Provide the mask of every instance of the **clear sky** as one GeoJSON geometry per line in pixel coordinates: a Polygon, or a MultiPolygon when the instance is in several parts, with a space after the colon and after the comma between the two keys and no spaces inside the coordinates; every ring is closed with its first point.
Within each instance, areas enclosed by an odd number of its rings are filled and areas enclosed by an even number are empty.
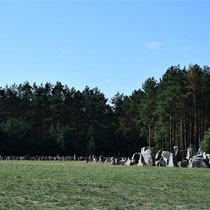
{"type": "Polygon", "coordinates": [[[87,85],[92,88],[97,86],[109,99],[118,92],[126,94],[131,94],[133,90],[140,88],[146,79],[153,76],[158,80],[171,65],[187,66],[191,63],[202,65],[210,65],[210,1],[206,0],[109,0],[6,0],[0,0],[0,86],[10,85],[14,83],[18,84],[26,81],[40,83],[61,81],[71,87],[81,90],[87,85]]]}

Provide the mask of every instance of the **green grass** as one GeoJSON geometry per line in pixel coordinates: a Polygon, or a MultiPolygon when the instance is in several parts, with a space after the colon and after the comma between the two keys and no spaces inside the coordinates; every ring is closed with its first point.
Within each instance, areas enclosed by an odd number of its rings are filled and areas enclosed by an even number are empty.
{"type": "Polygon", "coordinates": [[[0,209],[210,209],[210,169],[165,168],[149,167],[112,166],[109,164],[77,162],[45,162],[15,161],[0,161],[0,209]]]}

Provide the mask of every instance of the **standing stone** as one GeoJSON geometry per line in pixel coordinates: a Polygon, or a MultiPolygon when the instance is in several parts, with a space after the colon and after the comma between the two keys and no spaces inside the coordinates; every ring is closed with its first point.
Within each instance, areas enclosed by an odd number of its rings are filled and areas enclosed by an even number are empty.
{"type": "Polygon", "coordinates": [[[200,147],[197,154],[197,157],[203,157],[204,152],[202,148],[200,147]]]}
{"type": "Polygon", "coordinates": [[[114,159],[114,157],[111,157],[110,160],[111,163],[114,159]]]}
{"type": "Polygon", "coordinates": [[[126,158],[122,157],[119,161],[119,165],[124,165],[127,160],[126,158]]]}
{"type": "Polygon", "coordinates": [[[174,157],[173,159],[173,153],[170,153],[169,156],[169,160],[167,166],[168,167],[174,167],[174,159],[173,161],[174,157]]]}
{"type": "Polygon", "coordinates": [[[193,155],[193,153],[192,148],[188,148],[187,151],[186,159],[189,160],[193,155]]]}
{"type": "Polygon", "coordinates": [[[161,157],[162,151],[163,150],[159,150],[156,154],[155,156],[155,160],[159,160],[162,156],[161,157]]]}
{"type": "Polygon", "coordinates": [[[145,166],[146,164],[144,160],[143,156],[140,152],[140,157],[138,162],[138,166],[145,166]]]}
{"type": "Polygon", "coordinates": [[[138,164],[138,163],[140,156],[141,153],[139,153],[135,152],[132,157],[132,162],[131,160],[132,165],[138,164]]]}
{"type": "Polygon", "coordinates": [[[91,162],[92,162],[92,155],[89,155],[88,157],[88,161],[91,162]]]}
{"type": "Polygon", "coordinates": [[[206,158],[210,165],[210,154],[206,154],[206,158]]]}
{"type": "Polygon", "coordinates": [[[178,146],[175,146],[173,147],[174,151],[174,155],[177,156],[178,154],[178,146]]]}
{"type": "Polygon", "coordinates": [[[145,152],[146,150],[146,148],[144,147],[142,148],[141,149],[141,153],[145,152]]]}
{"type": "Polygon", "coordinates": [[[144,150],[141,150],[141,154],[143,157],[145,164],[151,166],[154,164],[153,161],[152,155],[152,151],[149,149],[146,150],[142,148],[144,150]]]}
{"type": "Polygon", "coordinates": [[[206,153],[204,151],[203,153],[203,158],[206,159],[207,159],[206,153]]]}
{"type": "Polygon", "coordinates": [[[100,155],[99,158],[98,162],[102,162],[103,164],[104,160],[104,159],[102,155],[100,155]]]}
{"type": "Polygon", "coordinates": [[[165,162],[162,156],[163,151],[161,150],[160,150],[156,153],[155,160],[155,166],[160,167],[165,167],[167,163],[165,162]]]}
{"type": "Polygon", "coordinates": [[[131,159],[129,158],[125,161],[124,165],[129,166],[131,166],[131,159]]]}
{"type": "Polygon", "coordinates": [[[177,162],[181,160],[180,156],[180,152],[178,148],[178,146],[174,146],[173,149],[174,149],[173,162],[175,167],[179,167],[178,166],[177,162]]]}
{"type": "Polygon", "coordinates": [[[119,159],[118,158],[114,158],[111,163],[113,165],[118,165],[119,163],[119,159]]]}
{"type": "Polygon", "coordinates": [[[169,161],[170,152],[168,151],[163,151],[161,155],[162,155],[163,159],[166,163],[167,165],[169,161]]]}

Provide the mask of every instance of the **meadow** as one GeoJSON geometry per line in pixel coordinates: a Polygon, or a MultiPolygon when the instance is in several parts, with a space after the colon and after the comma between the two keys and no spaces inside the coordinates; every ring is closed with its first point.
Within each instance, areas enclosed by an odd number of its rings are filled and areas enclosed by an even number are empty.
{"type": "Polygon", "coordinates": [[[113,166],[109,164],[79,162],[48,162],[16,161],[0,161],[0,209],[95,209],[210,209],[210,169],[204,169],[172,168],[113,166]]]}

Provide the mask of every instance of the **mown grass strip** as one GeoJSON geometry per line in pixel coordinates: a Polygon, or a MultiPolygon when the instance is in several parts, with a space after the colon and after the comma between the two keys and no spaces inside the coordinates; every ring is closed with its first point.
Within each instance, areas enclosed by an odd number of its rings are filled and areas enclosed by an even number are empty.
{"type": "Polygon", "coordinates": [[[45,162],[15,161],[0,161],[0,209],[210,209],[210,169],[169,168],[141,167],[113,166],[109,164],[77,162],[45,162]]]}

